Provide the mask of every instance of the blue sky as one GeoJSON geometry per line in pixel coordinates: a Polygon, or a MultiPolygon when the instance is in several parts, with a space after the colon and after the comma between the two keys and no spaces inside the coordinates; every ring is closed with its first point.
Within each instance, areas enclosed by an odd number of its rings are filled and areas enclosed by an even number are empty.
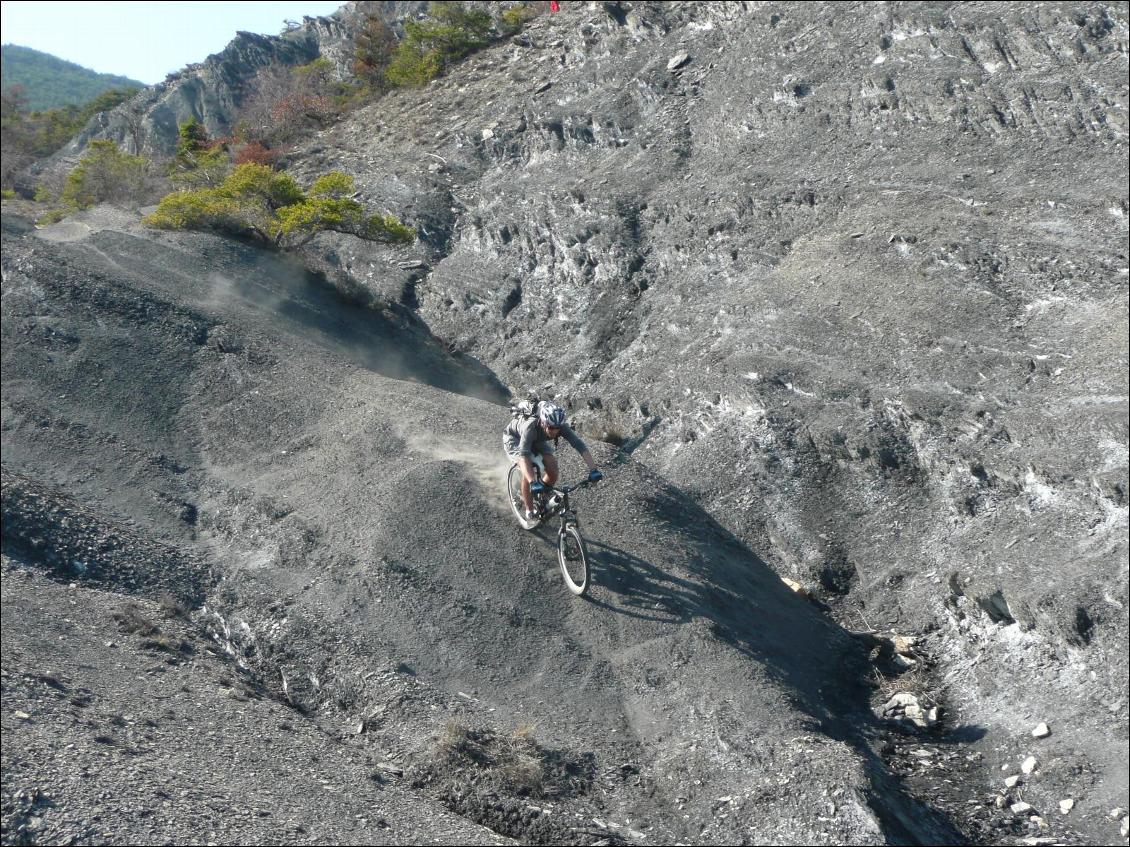
{"type": "Polygon", "coordinates": [[[164,79],[167,74],[222,50],[239,31],[278,35],[285,19],[301,20],[302,16],[327,16],[345,4],[343,0],[332,2],[141,2],[39,2],[35,0],[5,0],[1,4],[3,43],[30,47],[100,72],[123,75],[151,85],[164,79]]]}

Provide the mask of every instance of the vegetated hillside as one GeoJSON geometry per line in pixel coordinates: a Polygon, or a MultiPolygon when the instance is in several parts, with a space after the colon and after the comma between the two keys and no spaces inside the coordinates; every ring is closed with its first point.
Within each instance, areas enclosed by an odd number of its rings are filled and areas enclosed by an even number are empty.
{"type": "Polygon", "coordinates": [[[23,88],[27,99],[27,107],[32,110],[45,110],[70,105],[83,105],[105,91],[117,88],[144,88],[145,84],[123,76],[99,73],[41,51],[6,43],[0,50],[3,84],[6,89],[17,84],[23,88]]]}
{"type": "MultiPolygon", "coordinates": [[[[5,218],[3,339],[4,523],[6,605],[48,590],[32,568],[94,589],[204,601],[184,627],[149,604],[119,615],[117,648],[141,657],[165,652],[210,683],[290,704],[303,730],[288,756],[311,755],[307,719],[368,763],[372,780],[434,800],[504,835],[545,843],[1003,841],[1029,837],[1104,844],[1120,833],[1110,808],[1127,808],[1126,622],[1126,10],[1124,6],[572,3],[421,91],[395,93],[297,149],[287,164],[302,176],[338,167],[358,177],[366,203],[407,214],[424,236],[419,248],[392,253],[345,236],[321,235],[309,256],[323,278],[211,236],[156,235],[103,208],[32,236],[17,218],[5,218]],[[597,564],[591,600],[568,597],[552,567],[552,538],[520,534],[500,501],[501,387],[482,365],[514,388],[550,385],[596,445],[608,482],[577,500],[597,564]],[[880,716],[900,688],[942,711],[932,732],[905,732],[880,716]],[[873,655],[841,626],[919,636],[915,653],[873,655]],[[388,304],[375,311],[333,296],[361,282],[388,304]],[[798,579],[832,608],[834,619],[783,586],[776,574],[798,579]],[[230,656],[227,678],[207,650],[230,656]]],[[[59,810],[66,774],[44,764],[36,722],[81,713],[49,680],[88,688],[137,751],[117,687],[92,675],[58,681],[44,646],[4,638],[5,692],[27,717],[5,717],[5,830],[48,840],[115,834],[134,806],[84,797],[59,810]]],[[[218,838],[313,839],[266,818],[251,834],[230,828],[239,814],[222,816],[218,838]]],[[[132,837],[187,839],[173,815],[126,827],[132,837]]],[[[73,734],[76,759],[115,738],[80,716],[73,734]]],[[[156,756],[125,773],[136,784],[164,766],[156,756]]],[[[404,841],[442,837],[412,816],[404,841]]],[[[186,779],[193,810],[209,806],[186,779]]]]}

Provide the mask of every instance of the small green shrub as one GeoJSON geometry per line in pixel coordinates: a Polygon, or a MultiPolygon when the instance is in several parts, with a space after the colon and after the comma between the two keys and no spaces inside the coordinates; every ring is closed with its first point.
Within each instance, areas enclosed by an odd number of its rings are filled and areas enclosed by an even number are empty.
{"type": "Polygon", "coordinates": [[[169,178],[175,185],[185,188],[202,188],[219,186],[231,171],[231,160],[223,142],[209,138],[203,126],[193,117],[180,126],[177,150],[168,167],[169,178]]]}
{"type": "Polygon", "coordinates": [[[194,117],[179,126],[178,135],[178,144],[176,152],[176,159],[189,158],[196,154],[207,150],[211,145],[204,127],[194,117]]]}
{"type": "Polygon", "coordinates": [[[527,22],[537,16],[537,12],[528,3],[522,2],[505,9],[500,15],[499,28],[503,35],[509,36],[515,34],[521,30],[527,22]]]}
{"type": "Polygon", "coordinates": [[[68,213],[66,210],[57,208],[48,211],[36,219],[36,223],[41,226],[45,226],[59,222],[66,217],[68,213]]]}
{"type": "Polygon", "coordinates": [[[136,206],[148,201],[157,189],[158,179],[151,162],[146,158],[121,152],[112,140],[93,141],[77,166],[68,174],[58,195],[46,185],[37,186],[36,201],[60,204],[42,217],[41,223],[55,222],[72,213],[105,202],[125,204],[136,206]]]}
{"type": "Polygon", "coordinates": [[[385,74],[389,84],[400,86],[421,86],[439,76],[448,66],[490,43],[493,25],[489,12],[483,9],[466,7],[462,2],[434,2],[429,5],[428,19],[421,21],[409,21],[405,23],[405,36],[395,52],[385,74]]]}
{"type": "Polygon", "coordinates": [[[176,185],[187,188],[202,188],[219,186],[227,177],[232,169],[231,159],[222,146],[175,157],[169,167],[169,178],[176,185]]]}
{"type": "Polygon", "coordinates": [[[442,67],[439,55],[436,51],[422,52],[412,49],[402,42],[386,71],[385,76],[390,85],[404,87],[421,87],[439,76],[442,67]]]}
{"type": "Polygon", "coordinates": [[[300,247],[319,232],[328,230],[349,233],[368,240],[394,244],[412,242],[416,233],[391,215],[367,215],[362,205],[350,196],[354,190],[354,178],[339,172],[328,173],[315,181],[308,194],[287,174],[260,164],[248,163],[236,167],[219,187],[177,191],[163,198],[154,213],[144,220],[156,228],[208,230],[251,237],[282,248],[300,247]]]}

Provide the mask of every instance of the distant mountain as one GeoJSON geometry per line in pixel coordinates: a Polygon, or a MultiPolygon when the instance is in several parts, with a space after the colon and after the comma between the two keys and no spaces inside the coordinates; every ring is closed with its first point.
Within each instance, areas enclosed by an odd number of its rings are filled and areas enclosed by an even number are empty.
{"type": "Polygon", "coordinates": [[[144,83],[122,76],[98,73],[79,65],[27,47],[5,44],[2,48],[2,84],[4,88],[15,85],[23,86],[26,94],[29,108],[33,110],[43,110],[69,105],[82,105],[106,90],[127,87],[145,87],[144,83]]]}

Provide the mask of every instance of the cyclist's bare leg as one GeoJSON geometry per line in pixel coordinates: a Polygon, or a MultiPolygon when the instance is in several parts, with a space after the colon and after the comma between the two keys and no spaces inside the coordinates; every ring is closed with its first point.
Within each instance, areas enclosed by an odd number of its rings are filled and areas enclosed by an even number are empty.
{"type": "Polygon", "coordinates": [[[551,454],[543,455],[543,462],[545,469],[545,475],[544,482],[551,487],[555,484],[558,478],[558,464],[555,456],[551,454]]]}
{"type": "Polygon", "coordinates": [[[530,489],[530,484],[536,477],[536,471],[535,466],[530,458],[526,456],[519,457],[519,466],[522,472],[521,487],[521,495],[527,512],[532,511],[533,507],[532,493],[530,489]]]}

